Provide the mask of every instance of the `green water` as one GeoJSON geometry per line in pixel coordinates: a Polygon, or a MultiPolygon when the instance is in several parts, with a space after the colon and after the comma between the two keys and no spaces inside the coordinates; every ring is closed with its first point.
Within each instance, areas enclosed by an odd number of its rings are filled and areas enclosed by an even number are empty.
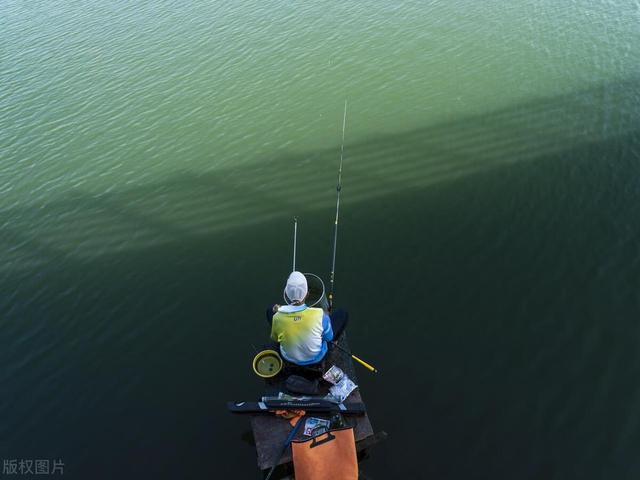
{"type": "Polygon", "coordinates": [[[256,398],[261,386],[249,369],[254,345],[266,341],[263,307],[278,300],[291,263],[291,217],[299,217],[298,266],[328,276],[344,100],[349,100],[335,301],[350,310],[352,348],[382,371],[378,377],[359,375],[374,427],[391,435],[362,467],[375,478],[637,478],[640,418],[637,351],[640,277],[637,216],[640,164],[640,9],[635,1],[431,2],[378,3],[214,2],[4,2],[0,6],[0,321],[0,459],[62,459],[70,478],[200,478],[234,474],[239,478],[259,478],[245,420],[225,413],[224,400],[256,398]]]}

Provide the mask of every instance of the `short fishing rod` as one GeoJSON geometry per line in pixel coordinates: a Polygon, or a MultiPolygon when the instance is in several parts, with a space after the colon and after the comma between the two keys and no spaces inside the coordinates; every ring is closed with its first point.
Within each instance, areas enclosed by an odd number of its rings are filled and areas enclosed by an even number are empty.
{"type": "Polygon", "coordinates": [[[333,347],[334,346],[345,353],[351,356],[351,358],[359,363],[369,370],[373,373],[378,373],[378,371],[375,367],[356,356],[354,355],[349,351],[345,348],[341,346],[336,342],[332,342],[333,347]]]}
{"type": "Polygon", "coordinates": [[[297,270],[296,269],[296,255],[297,235],[297,217],[294,217],[294,228],[293,249],[293,263],[292,272],[297,270]]]}
{"type": "Polygon", "coordinates": [[[342,139],[339,169],[338,173],[337,190],[336,213],[334,225],[333,254],[332,252],[332,264],[330,278],[330,288],[328,297],[329,309],[331,311],[333,304],[334,280],[335,278],[335,268],[337,244],[338,229],[339,219],[340,197],[342,185],[341,181],[343,162],[345,133],[347,109],[347,100],[345,100],[344,113],[343,118],[342,139]]]}

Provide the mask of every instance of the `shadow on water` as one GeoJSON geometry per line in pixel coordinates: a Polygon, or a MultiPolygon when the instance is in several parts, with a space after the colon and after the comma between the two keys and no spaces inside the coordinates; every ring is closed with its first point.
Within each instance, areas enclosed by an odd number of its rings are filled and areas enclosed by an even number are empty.
{"type": "MultiPolygon", "coordinates": [[[[19,269],[50,262],[56,251],[67,261],[174,243],[284,218],[301,211],[325,211],[332,206],[337,162],[337,148],[251,164],[248,168],[228,168],[202,175],[186,173],[156,184],[100,195],[71,191],[67,198],[53,199],[47,204],[4,210],[3,241],[6,245],[1,263],[4,269],[19,269]]],[[[632,131],[637,121],[636,81],[628,81],[602,86],[559,98],[543,98],[506,110],[488,113],[391,136],[380,136],[360,144],[347,145],[348,161],[345,168],[346,197],[349,202],[364,202],[410,189],[420,189],[506,165],[530,161],[584,144],[596,142],[632,131]]]]}
{"type": "MultiPolygon", "coordinates": [[[[382,370],[380,377],[359,376],[375,427],[390,431],[392,440],[374,452],[368,466],[380,478],[597,478],[632,478],[640,467],[631,446],[637,445],[640,419],[632,407],[640,395],[634,383],[639,367],[634,347],[640,277],[637,244],[640,228],[634,223],[640,146],[638,81],[630,80],[399,134],[347,146],[337,292],[338,303],[347,298],[352,314],[352,347],[382,370]]],[[[291,216],[302,217],[299,265],[325,275],[329,259],[337,147],[198,176],[186,173],[158,184],[97,196],[76,192],[47,204],[3,210],[1,283],[4,369],[0,379],[10,394],[0,400],[3,417],[14,419],[0,427],[0,451],[16,458],[63,458],[71,478],[200,477],[234,473],[249,478],[255,473],[253,448],[237,438],[248,424],[222,410],[225,399],[256,397],[260,384],[250,373],[251,344],[264,340],[261,315],[265,303],[277,300],[290,260],[291,216]]]]}

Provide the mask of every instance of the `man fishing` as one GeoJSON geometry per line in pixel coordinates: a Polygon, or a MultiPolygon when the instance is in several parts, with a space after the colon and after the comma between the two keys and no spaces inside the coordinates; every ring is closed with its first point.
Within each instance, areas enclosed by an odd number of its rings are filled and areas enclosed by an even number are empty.
{"type": "Polygon", "coordinates": [[[300,272],[294,271],[289,275],[285,288],[285,293],[291,304],[282,306],[276,305],[267,310],[267,319],[271,327],[271,338],[280,344],[280,352],[284,359],[292,363],[304,366],[320,363],[328,351],[328,342],[338,338],[346,326],[348,318],[347,312],[342,310],[335,311],[331,316],[321,308],[308,307],[304,302],[308,296],[308,285],[306,277],[300,272]]]}

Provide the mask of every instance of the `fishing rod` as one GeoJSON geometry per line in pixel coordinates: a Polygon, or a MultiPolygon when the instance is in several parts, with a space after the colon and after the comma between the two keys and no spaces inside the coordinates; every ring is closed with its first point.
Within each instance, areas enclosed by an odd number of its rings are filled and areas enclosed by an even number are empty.
{"type": "Polygon", "coordinates": [[[354,355],[349,351],[345,348],[341,346],[336,342],[335,341],[331,343],[333,344],[332,345],[338,348],[338,349],[351,356],[352,360],[353,359],[362,365],[373,373],[378,373],[378,370],[373,366],[358,357],[354,355]]]}
{"type": "MultiPolygon", "coordinates": [[[[339,169],[338,172],[337,190],[336,213],[334,225],[334,236],[333,243],[332,264],[330,278],[330,289],[328,297],[329,307],[329,311],[331,311],[333,304],[333,298],[335,274],[335,269],[338,231],[339,219],[340,197],[342,185],[341,181],[344,155],[344,146],[346,122],[347,108],[347,100],[345,100],[343,119],[342,138],[339,169]]],[[[349,351],[337,344],[337,342],[332,342],[335,347],[351,356],[351,358],[359,363],[369,370],[374,373],[379,372],[376,368],[353,354],[349,351]]]]}
{"type": "Polygon", "coordinates": [[[342,140],[337,185],[336,190],[337,190],[336,213],[334,227],[333,252],[332,257],[332,264],[330,278],[330,288],[328,298],[329,306],[329,310],[331,310],[333,305],[333,297],[335,273],[335,268],[337,244],[338,229],[339,217],[340,197],[342,185],[341,181],[343,162],[345,133],[347,109],[347,100],[345,99],[344,113],[343,117],[342,140]]]}
{"type": "Polygon", "coordinates": [[[291,443],[295,434],[299,428],[302,423],[302,420],[306,417],[302,416],[296,421],[296,423],[291,429],[287,437],[278,457],[275,464],[271,467],[265,480],[269,480],[270,479],[278,464],[284,455],[288,447],[291,443]]]}
{"type": "Polygon", "coordinates": [[[293,249],[293,265],[292,272],[297,270],[296,269],[296,254],[297,234],[297,217],[294,217],[294,228],[293,249]]]}

